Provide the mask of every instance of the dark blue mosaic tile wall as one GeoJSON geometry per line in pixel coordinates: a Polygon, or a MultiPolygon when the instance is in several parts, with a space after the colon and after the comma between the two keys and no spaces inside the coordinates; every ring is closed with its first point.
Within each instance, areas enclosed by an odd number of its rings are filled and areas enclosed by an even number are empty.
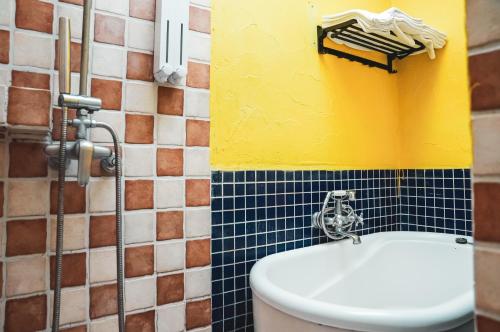
{"type": "Polygon", "coordinates": [[[356,190],[356,200],[352,203],[357,213],[363,212],[364,225],[356,230],[360,236],[375,232],[403,230],[436,231],[469,234],[471,229],[470,196],[470,172],[463,170],[397,170],[317,171],[245,171],[212,173],[212,318],[214,331],[253,331],[251,292],[248,281],[250,269],[257,260],[267,255],[326,242],[327,238],[318,230],[312,228],[310,219],[313,212],[319,211],[327,191],[351,189],[356,190]]]}

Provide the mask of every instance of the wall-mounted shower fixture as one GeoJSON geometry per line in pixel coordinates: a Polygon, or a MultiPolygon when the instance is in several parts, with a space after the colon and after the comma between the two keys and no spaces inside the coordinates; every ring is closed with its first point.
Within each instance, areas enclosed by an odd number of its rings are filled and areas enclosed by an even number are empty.
{"type": "Polygon", "coordinates": [[[361,240],[359,236],[352,232],[352,228],[363,224],[362,214],[358,216],[349,204],[349,201],[355,201],[355,191],[351,190],[337,190],[328,192],[325,198],[321,211],[314,213],[312,217],[312,226],[319,229],[323,230],[326,235],[331,239],[335,240],[339,240],[347,237],[352,239],[354,244],[360,244],[361,240]]]}
{"type": "Polygon", "coordinates": [[[60,142],[46,146],[45,151],[49,158],[50,165],[58,167],[57,227],[56,232],[56,265],[52,327],[52,332],[57,332],[59,328],[61,300],[62,262],[63,252],[65,175],[68,161],[72,159],[78,160],[78,182],[82,187],[88,184],[90,176],[91,164],[93,159],[100,159],[102,168],[106,171],[115,174],[116,187],[116,205],[117,279],[118,323],[120,332],[125,332],[123,253],[121,177],[121,170],[120,149],[118,137],[112,127],[105,123],[97,122],[91,118],[92,114],[101,108],[101,100],[88,95],[88,70],[90,34],[90,21],[92,4],[91,0],[84,0],[82,35],[81,62],[80,71],[80,88],[79,95],[70,94],[71,81],[70,60],[70,20],[66,17],[59,17],[59,93],[58,103],[62,110],[61,131],[60,142]],[[90,128],[103,128],[111,134],[114,144],[114,151],[109,148],[96,145],[88,139],[90,128]],[[77,128],[75,142],[67,142],[67,125],[77,128]],[[77,118],[68,121],[67,115],[69,107],[77,110],[77,118]]]}

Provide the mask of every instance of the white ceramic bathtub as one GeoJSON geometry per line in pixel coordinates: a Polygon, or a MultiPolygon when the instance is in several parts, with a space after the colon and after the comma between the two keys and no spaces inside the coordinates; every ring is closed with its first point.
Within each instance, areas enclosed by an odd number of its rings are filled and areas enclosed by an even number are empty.
{"type": "Polygon", "coordinates": [[[279,253],[265,257],[255,264],[250,275],[250,282],[253,293],[254,325],[257,332],[332,331],[420,331],[424,332],[443,331],[473,331],[473,277],[472,264],[473,256],[471,244],[456,244],[457,236],[422,232],[385,232],[362,236],[362,245],[353,245],[350,239],[279,253]]]}

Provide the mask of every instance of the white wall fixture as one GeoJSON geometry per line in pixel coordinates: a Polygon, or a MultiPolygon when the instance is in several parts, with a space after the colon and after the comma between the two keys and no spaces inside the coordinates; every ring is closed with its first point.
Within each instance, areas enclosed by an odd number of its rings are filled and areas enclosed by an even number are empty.
{"type": "Polygon", "coordinates": [[[154,53],[154,77],[159,84],[164,84],[168,83],[176,85],[181,85],[185,82],[185,78],[187,73],[187,55],[185,50],[185,46],[187,37],[189,17],[189,0],[156,0],[155,44],[154,53]]]}

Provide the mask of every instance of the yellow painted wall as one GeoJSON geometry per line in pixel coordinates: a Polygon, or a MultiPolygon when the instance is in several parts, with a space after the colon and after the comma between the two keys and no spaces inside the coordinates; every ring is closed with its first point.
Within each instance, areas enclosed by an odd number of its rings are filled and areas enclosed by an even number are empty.
{"type": "MultiPolygon", "coordinates": [[[[431,76],[439,76],[439,82],[431,85],[441,91],[430,91],[433,99],[425,98],[427,92],[413,89],[426,85],[426,81],[412,76],[423,72],[431,62],[422,54],[405,68],[400,65],[400,73],[395,75],[330,56],[318,55],[315,44],[315,27],[323,14],[338,12],[353,8],[381,11],[391,6],[390,0],[317,0],[313,1],[299,0],[282,1],[274,0],[237,1],[231,0],[214,0],[212,14],[211,117],[211,162],[214,169],[364,169],[409,167],[466,166],[470,164],[470,142],[468,124],[468,104],[459,100],[450,106],[445,102],[451,95],[441,89],[464,87],[466,96],[465,37],[462,33],[463,52],[448,52],[448,57],[458,58],[463,55],[463,61],[454,61],[454,66],[462,66],[459,71],[449,71],[433,64],[438,72],[432,72],[431,76]],[[437,124],[450,124],[444,119],[451,114],[458,114],[463,118],[455,120],[459,125],[450,130],[437,124]],[[418,91],[418,99],[426,100],[422,107],[430,108],[424,113],[419,113],[420,106],[406,101],[409,96],[414,97],[418,91]],[[435,130],[425,135],[419,132],[418,127],[435,130]],[[446,77],[454,74],[454,84],[448,85],[446,77]],[[421,149],[418,154],[407,152],[403,149],[421,149]],[[446,160],[439,160],[443,150],[447,151],[446,160]],[[440,112],[431,113],[436,104],[440,107],[440,112]],[[439,121],[433,126],[422,126],[433,122],[436,117],[439,121]],[[418,119],[420,123],[415,128],[410,125],[418,119]],[[448,132],[457,130],[457,135],[449,136],[448,132]],[[459,145],[456,137],[465,137],[459,145]],[[405,70],[413,71],[403,78],[405,70]]],[[[463,22],[455,22],[451,25],[463,30],[463,22]]],[[[410,5],[400,0],[402,9],[410,5]]]]}

